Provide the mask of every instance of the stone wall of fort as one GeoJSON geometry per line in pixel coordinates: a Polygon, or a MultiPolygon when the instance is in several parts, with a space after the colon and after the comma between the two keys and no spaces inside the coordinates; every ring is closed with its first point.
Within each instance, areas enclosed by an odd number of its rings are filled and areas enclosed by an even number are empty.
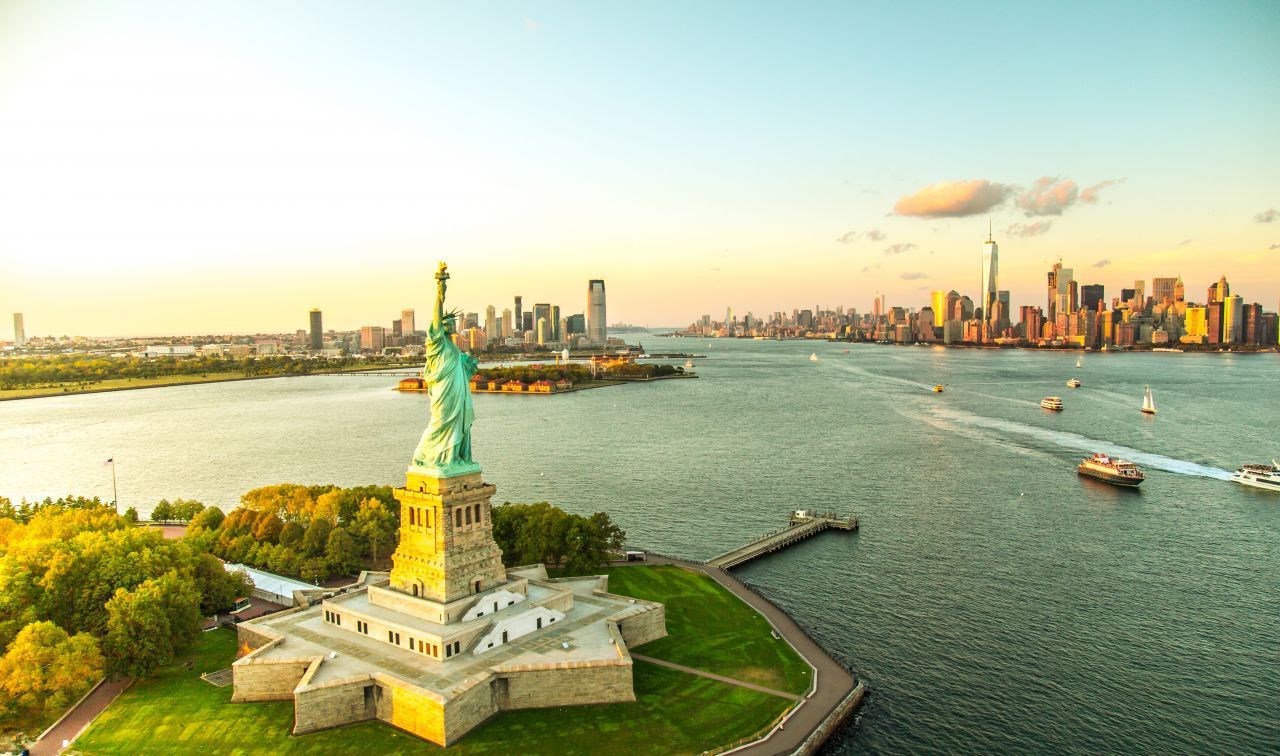
{"type": "Polygon", "coordinates": [[[295,721],[293,734],[298,735],[366,720],[375,717],[374,707],[369,704],[373,696],[366,694],[366,689],[372,689],[375,684],[370,675],[364,674],[338,680],[330,681],[317,685],[306,685],[295,694],[295,721]]]}
{"type": "MultiPolygon", "coordinates": [[[[667,636],[665,625],[665,606],[661,604],[645,604],[644,609],[618,619],[617,626],[623,640],[628,648],[633,648],[643,644],[667,636]]],[[[642,605],[637,604],[635,608],[640,609],[642,605]]]]}
{"type": "Polygon", "coordinates": [[[631,659],[620,659],[616,661],[569,663],[549,668],[542,667],[517,668],[503,671],[498,674],[506,679],[506,692],[499,702],[503,709],[522,709],[635,701],[631,659]]]}
{"type": "Polygon", "coordinates": [[[447,745],[443,701],[441,696],[401,680],[384,675],[376,675],[379,690],[376,695],[376,717],[396,727],[441,745],[447,745]]]}
{"type": "Polygon", "coordinates": [[[254,659],[251,655],[232,665],[233,689],[232,702],[252,702],[293,700],[293,691],[309,668],[317,659],[302,659],[280,660],[254,659]]]}

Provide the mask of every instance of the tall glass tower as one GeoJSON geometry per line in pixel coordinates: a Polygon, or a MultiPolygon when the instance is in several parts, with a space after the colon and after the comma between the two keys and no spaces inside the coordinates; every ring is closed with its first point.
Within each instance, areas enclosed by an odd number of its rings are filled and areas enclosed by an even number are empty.
{"type": "Polygon", "coordinates": [[[989,239],[983,244],[982,259],[982,280],[981,291],[983,314],[982,340],[989,340],[994,330],[996,322],[996,304],[998,300],[998,245],[993,241],[989,225],[989,239]]]}
{"type": "Polygon", "coordinates": [[[605,282],[600,279],[589,280],[586,315],[588,340],[594,345],[604,346],[607,341],[605,282]]]}

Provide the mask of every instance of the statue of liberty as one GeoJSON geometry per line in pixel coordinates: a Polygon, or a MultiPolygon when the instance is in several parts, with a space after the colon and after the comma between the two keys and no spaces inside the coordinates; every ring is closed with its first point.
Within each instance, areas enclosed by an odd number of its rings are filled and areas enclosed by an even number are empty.
{"type": "Polygon", "coordinates": [[[480,471],[480,466],[471,460],[471,426],[474,420],[474,411],[469,382],[477,367],[477,361],[470,355],[462,352],[451,340],[456,328],[457,313],[443,310],[448,278],[447,265],[442,261],[436,274],[437,290],[435,305],[425,344],[426,361],[421,375],[427,385],[430,399],[431,419],[414,454],[410,470],[445,477],[480,471]]]}

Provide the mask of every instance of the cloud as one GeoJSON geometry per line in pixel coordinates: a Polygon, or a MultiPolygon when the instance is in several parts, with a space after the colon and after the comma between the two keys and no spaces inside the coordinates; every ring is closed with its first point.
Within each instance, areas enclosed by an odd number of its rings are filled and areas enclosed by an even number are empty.
{"type": "Polygon", "coordinates": [[[1110,265],[1111,261],[1108,259],[1101,259],[1092,266],[1098,268],[1104,268],[1110,265]]]}
{"type": "Polygon", "coordinates": [[[864,266],[861,272],[864,273],[868,273],[870,270],[870,266],[864,266]]]}
{"type": "Polygon", "coordinates": [[[1280,218],[1280,211],[1273,208],[1254,216],[1254,220],[1259,223],[1271,223],[1280,218]]]}
{"type": "Polygon", "coordinates": [[[919,217],[965,217],[984,213],[1003,204],[1014,191],[1014,187],[982,179],[964,181],[942,182],[929,185],[910,195],[902,197],[894,206],[894,211],[897,215],[919,217]]]}
{"type": "Polygon", "coordinates": [[[905,273],[902,273],[900,277],[903,280],[920,280],[928,278],[928,274],[921,272],[909,272],[905,273]]]}
{"type": "Polygon", "coordinates": [[[1089,204],[1096,204],[1099,192],[1104,188],[1124,182],[1126,178],[1108,179],[1086,188],[1080,194],[1079,201],[1089,204]]]}
{"type": "Polygon", "coordinates": [[[905,253],[918,247],[913,243],[899,243],[890,246],[883,251],[887,255],[896,255],[905,253]]]}
{"type": "Polygon", "coordinates": [[[1078,186],[1073,180],[1045,176],[1036,180],[1031,187],[1020,194],[1017,199],[1017,204],[1028,217],[1050,215],[1061,215],[1064,210],[1076,202],[1079,196],[1078,186]]]}
{"type": "Polygon", "coordinates": [[[871,241],[880,241],[886,239],[888,236],[878,229],[872,229],[864,233],[853,231],[849,231],[836,239],[837,242],[843,244],[850,244],[854,243],[860,238],[865,238],[871,241]]]}
{"type": "Polygon", "coordinates": [[[1176,247],[1182,247],[1187,245],[1191,243],[1192,239],[1188,238],[1183,240],[1176,245],[1176,247]]]}
{"type": "Polygon", "coordinates": [[[1271,244],[1268,248],[1269,250],[1273,250],[1280,249],[1280,243],[1274,243],[1276,244],[1271,244]]]}
{"type": "Polygon", "coordinates": [[[1030,237],[1043,234],[1050,230],[1053,221],[1035,221],[1035,222],[1024,224],[1013,224],[1006,229],[1006,233],[1011,236],[1030,237]]]}

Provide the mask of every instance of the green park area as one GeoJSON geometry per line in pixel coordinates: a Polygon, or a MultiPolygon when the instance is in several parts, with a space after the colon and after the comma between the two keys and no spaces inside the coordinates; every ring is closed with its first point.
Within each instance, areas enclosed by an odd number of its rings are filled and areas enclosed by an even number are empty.
{"type": "MultiPolygon", "coordinates": [[[[199,674],[228,667],[235,657],[236,637],[229,629],[205,633],[185,656],[124,692],[74,744],[83,754],[150,753],[248,754],[253,753],[431,753],[445,750],[375,720],[300,737],[289,735],[293,720],[292,703],[230,704],[231,686],[218,688],[202,680],[199,674]]],[[[633,671],[637,703],[504,712],[479,727],[447,751],[460,754],[511,752],[533,754],[640,753],[697,753],[724,749],[767,729],[793,704],[792,700],[637,660],[633,671]]],[[[666,603],[669,637],[635,649],[636,653],[801,695],[808,689],[810,669],[784,641],[774,639],[765,620],[706,576],[666,566],[634,566],[609,569],[611,592],[666,603]]]]}

